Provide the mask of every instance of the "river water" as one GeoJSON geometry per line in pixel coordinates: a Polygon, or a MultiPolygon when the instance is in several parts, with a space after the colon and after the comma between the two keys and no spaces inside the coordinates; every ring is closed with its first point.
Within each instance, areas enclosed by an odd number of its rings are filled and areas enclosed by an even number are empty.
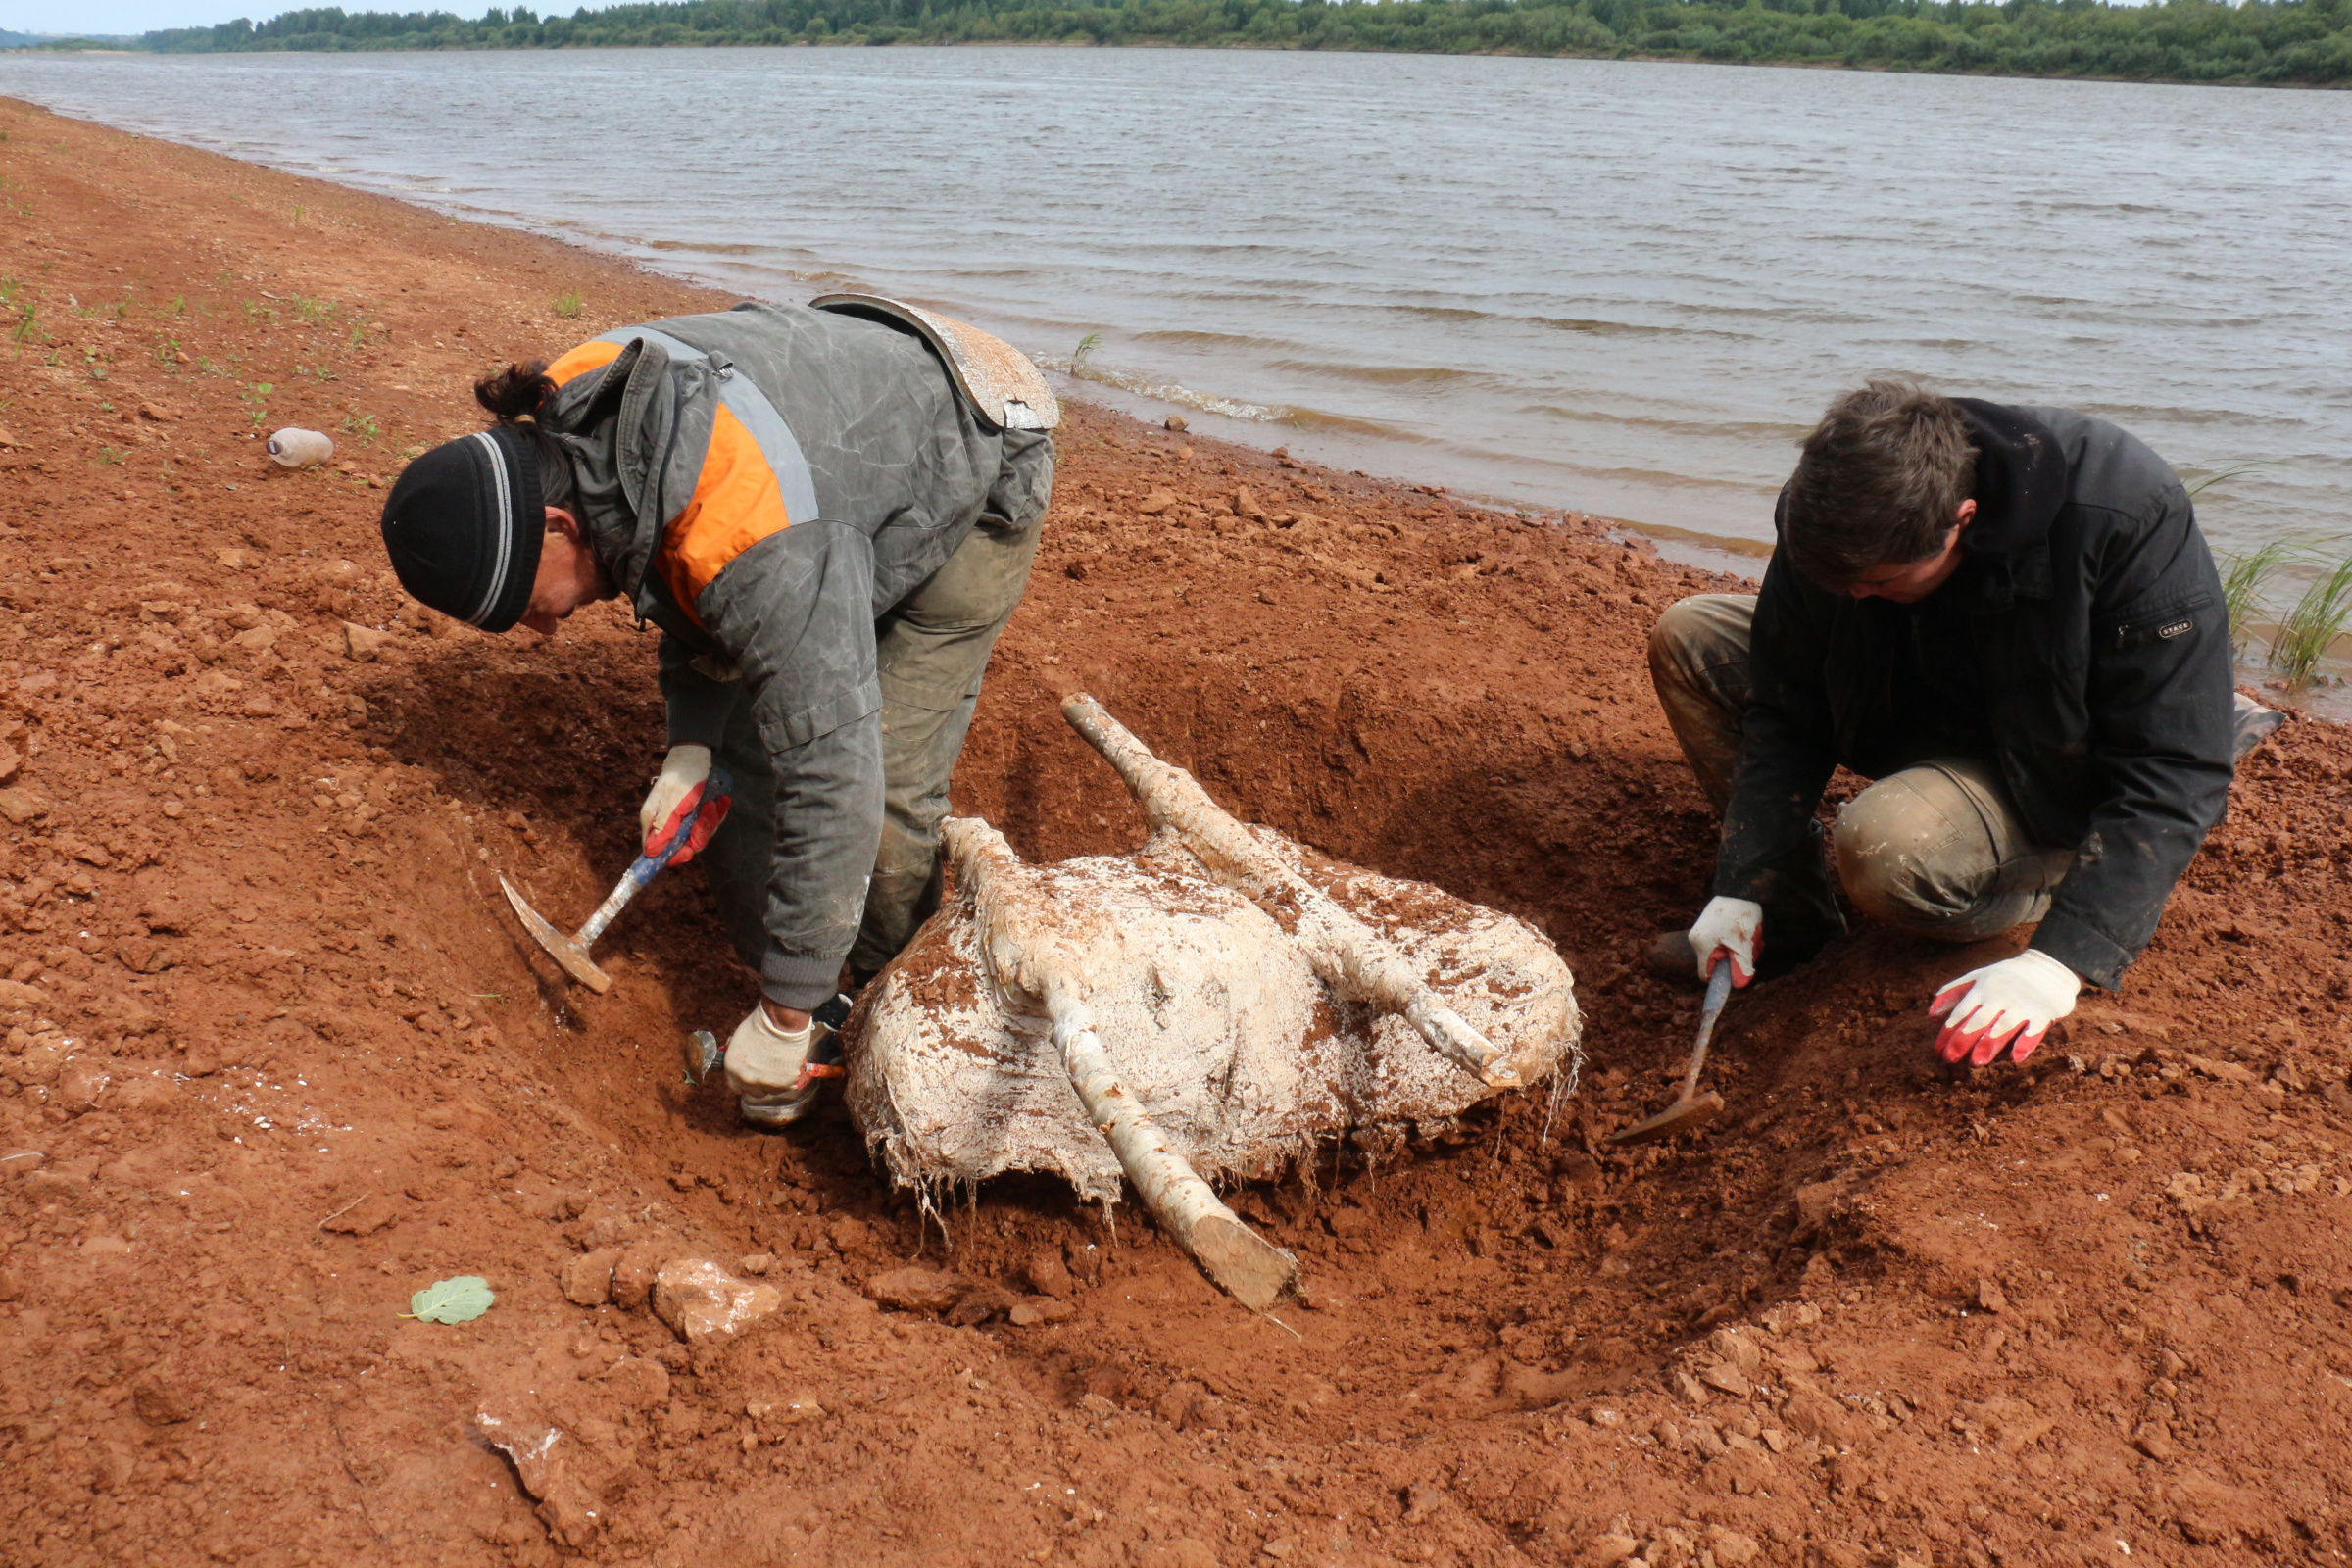
{"type": "Polygon", "coordinates": [[[1833,393],[1876,371],[1916,372],[1954,392],[2085,408],[2133,428],[2188,475],[2253,463],[2199,503],[2219,547],[2341,534],[2352,465],[2352,94],[1947,77],[1642,63],[1209,51],[901,48],[192,57],[0,55],[0,93],[464,215],[547,231],[753,295],[796,299],[853,282],[937,304],[1061,365],[1093,333],[1082,373],[1141,410],[1185,409],[1199,427],[1348,466],[1543,509],[1576,507],[1755,551],[1795,441],[1833,393]]]}

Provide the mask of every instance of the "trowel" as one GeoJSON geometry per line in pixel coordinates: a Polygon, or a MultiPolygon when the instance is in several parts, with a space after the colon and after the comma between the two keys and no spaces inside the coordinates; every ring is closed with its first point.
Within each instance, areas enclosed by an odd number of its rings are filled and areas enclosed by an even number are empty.
{"type": "Polygon", "coordinates": [[[1609,1136],[1608,1143],[1621,1147],[1653,1142],[1698,1128],[1718,1115],[1725,1105],[1721,1095],[1712,1091],[1699,1096],[1697,1088],[1705,1062],[1711,1035],[1732,989],[1732,962],[1728,956],[1718,959],[1711,971],[1687,1074],[1678,1100],[1666,1109],[1609,1136]]]}
{"type": "Polygon", "coordinates": [[[674,834],[657,857],[639,856],[601,905],[573,934],[567,936],[533,909],[519,891],[502,874],[501,887],[523,927],[570,976],[601,995],[609,990],[612,981],[589,956],[589,949],[634,897],[691,842],[706,842],[724,816],[731,802],[731,779],[724,768],[711,768],[695,818],[674,834]]]}

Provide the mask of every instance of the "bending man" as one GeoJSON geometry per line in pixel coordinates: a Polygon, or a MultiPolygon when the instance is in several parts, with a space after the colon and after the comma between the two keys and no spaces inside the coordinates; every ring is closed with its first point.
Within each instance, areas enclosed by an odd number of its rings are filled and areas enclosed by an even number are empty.
{"type": "Polygon", "coordinates": [[[2233,695],[2229,628],[2217,572],[2183,489],[2163,460],[2120,427],[2075,412],[1945,398],[1905,382],[1878,381],[1839,398],[1809,436],[1777,509],[1778,543],[1757,595],[1688,598],[1663,614],[1649,641],[1653,680],[1677,740],[1723,820],[1715,894],[1687,938],[1660,939],[1682,968],[1730,959],[1736,983],[1805,960],[1844,928],[1826,871],[1816,809],[1836,765],[1877,781],[1838,812],[1831,838],[1840,882],[1864,914],[1917,935],[1969,944],[2037,920],[2029,948],[1944,986],[1929,1010],[1947,1019],[1936,1044],[1947,1060],[2025,1059],[2088,982],[2112,990],[2152,935],[2175,883],[2224,808],[2241,734],[2250,746],[2280,718],[2233,695]]]}
{"type": "Polygon", "coordinates": [[[868,297],[834,297],[808,308],[756,305],[620,329],[570,350],[549,367],[516,367],[475,388],[498,424],[420,456],[396,481],[383,514],[383,538],[404,588],[425,604],[494,634],[520,625],[548,636],[580,605],[619,595],[662,632],[659,657],[670,747],[640,817],[649,856],[693,827],[715,760],[732,776],[732,808],[703,850],[712,891],[739,956],[760,974],[760,999],[728,1041],[726,1072],[747,1122],[772,1127],[804,1114],[828,1067],[816,1011],[835,996],[845,959],[858,985],[903,949],[939,898],[938,830],[990,651],[1024,590],[1051,489],[1055,403],[1032,365],[1005,345],[943,317],[868,297]]]}

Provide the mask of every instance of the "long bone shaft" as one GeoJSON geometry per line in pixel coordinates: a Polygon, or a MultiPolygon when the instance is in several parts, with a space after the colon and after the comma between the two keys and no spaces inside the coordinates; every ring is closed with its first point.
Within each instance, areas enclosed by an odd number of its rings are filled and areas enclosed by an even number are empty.
{"type": "Polygon", "coordinates": [[[1189,773],[1157,759],[1092,697],[1075,693],[1062,703],[1063,716],[1118,771],[1155,828],[1172,829],[1214,879],[1245,895],[1289,930],[1320,980],[1344,996],[1400,1015],[1438,1052],[1492,1087],[1518,1087],[1522,1077],[1509,1056],[1444,1003],[1386,939],[1286,864],[1243,823],[1219,807],[1189,773]]]}
{"type": "Polygon", "coordinates": [[[1153,1122],[1139,1100],[1120,1080],[1094,1028],[1081,955],[1064,928],[1089,916],[1053,901],[995,830],[977,819],[950,818],[943,828],[943,844],[956,867],[959,885],[971,892],[982,951],[999,990],[1008,998],[1043,1005],[1066,1071],[1094,1126],[1109,1143],[1129,1180],[1162,1227],[1219,1286],[1251,1310],[1266,1311],[1297,1285],[1299,1267],[1295,1256],[1263,1240],[1218,1199],[1153,1122]]]}

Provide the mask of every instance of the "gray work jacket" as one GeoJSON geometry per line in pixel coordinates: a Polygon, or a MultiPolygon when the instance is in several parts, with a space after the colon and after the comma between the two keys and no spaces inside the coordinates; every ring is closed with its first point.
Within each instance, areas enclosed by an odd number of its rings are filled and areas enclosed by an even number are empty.
{"type": "MultiPolygon", "coordinates": [[[[542,422],[572,454],[590,547],[641,618],[662,629],[660,663],[671,744],[717,745],[738,704],[748,703],[776,777],[776,825],[762,979],[767,996],[805,1009],[828,996],[858,931],[881,828],[880,728],[874,623],[927,579],[962,544],[1001,481],[1005,438],[976,415],[934,351],[915,333],[868,318],[799,307],[747,303],[725,312],[670,318],[604,335],[618,355],[564,380],[542,422]],[[664,541],[687,526],[703,548],[690,606],[662,566],[664,541]]],[[[1042,514],[1045,495],[1019,499],[1042,514]]]]}

